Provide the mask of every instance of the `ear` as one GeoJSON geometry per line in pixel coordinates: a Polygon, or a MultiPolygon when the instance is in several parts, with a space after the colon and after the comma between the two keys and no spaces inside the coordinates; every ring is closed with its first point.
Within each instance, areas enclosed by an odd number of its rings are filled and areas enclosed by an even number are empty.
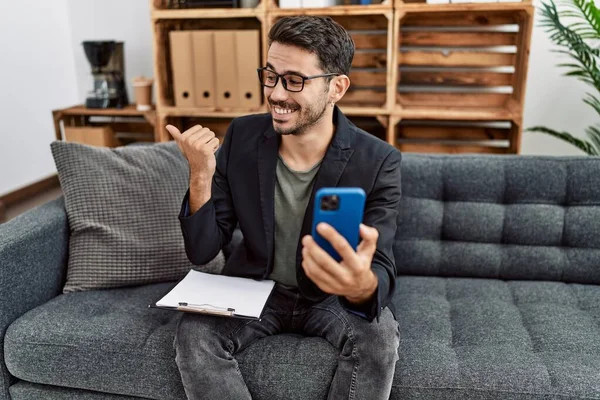
{"type": "Polygon", "coordinates": [[[346,75],[341,75],[334,77],[330,83],[330,88],[329,103],[335,103],[339,102],[344,95],[348,89],[350,85],[350,78],[346,75]]]}

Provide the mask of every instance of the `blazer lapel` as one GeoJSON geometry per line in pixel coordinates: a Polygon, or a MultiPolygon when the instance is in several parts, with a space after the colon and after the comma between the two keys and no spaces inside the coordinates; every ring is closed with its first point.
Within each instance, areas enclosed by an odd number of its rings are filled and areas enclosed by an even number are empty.
{"type": "Polygon", "coordinates": [[[316,177],[309,202],[305,214],[302,225],[300,238],[307,234],[310,234],[312,224],[314,203],[315,193],[320,189],[324,187],[336,187],[347,164],[354,151],[353,149],[341,149],[334,141],[326,153],[316,177]]]}
{"type": "Polygon", "coordinates": [[[274,193],[276,172],[279,144],[279,138],[271,126],[258,141],[258,147],[257,152],[259,189],[261,208],[267,253],[267,268],[264,276],[270,271],[273,260],[274,248],[274,193]]]}
{"type": "MultiPolygon", "coordinates": [[[[320,168],[317,174],[308,205],[304,217],[301,230],[300,239],[305,235],[310,234],[312,225],[315,193],[320,189],[324,187],[336,187],[354,151],[350,146],[351,145],[354,133],[350,127],[350,123],[336,105],[334,116],[334,121],[336,124],[336,133],[325,155],[320,168]]],[[[301,268],[301,242],[299,241],[298,245],[296,262],[297,268],[301,268]]]]}

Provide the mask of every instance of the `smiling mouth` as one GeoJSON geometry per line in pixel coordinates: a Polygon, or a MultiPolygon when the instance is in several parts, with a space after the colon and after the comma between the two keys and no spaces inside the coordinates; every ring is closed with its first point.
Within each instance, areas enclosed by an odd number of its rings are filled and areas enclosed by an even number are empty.
{"type": "Polygon", "coordinates": [[[297,110],[294,110],[286,108],[273,107],[273,110],[278,114],[290,114],[296,111],[297,110]]]}
{"type": "Polygon", "coordinates": [[[292,116],[300,109],[298,108],[292,108],[284,106],[282,107],[278,105],[270,104],[272,112],[272,117],[274,121],[280,123],[284,123],[290,121],[292,116]]]}

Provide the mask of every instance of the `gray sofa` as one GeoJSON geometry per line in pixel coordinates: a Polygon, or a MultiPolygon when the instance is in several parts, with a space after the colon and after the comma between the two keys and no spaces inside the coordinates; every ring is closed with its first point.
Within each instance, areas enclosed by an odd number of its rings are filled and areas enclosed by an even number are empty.
{"type": "MultiPolygon", "coordinates": [[[[403,166],[403,198],[399,211],[396,256],[399,277],[394,303],[401,330],[401,341],[391,399],[600,399],[600,184],[600,158],[561,158],[514,156],[443,156],[404,154],[403,166]]],[[[173,285],[169,283],[110,290],[61,294],[70,236],[62,198],[44,205],[0,227],[0,372],[0,399],[185,399],[171,345],[179,313],[145,307],[173,285]]],[[[243,374],[255,399],[324,399],[336,367],[336,351],[322,339],[286,334],[261,340],[238,356],[243,374]]]]}

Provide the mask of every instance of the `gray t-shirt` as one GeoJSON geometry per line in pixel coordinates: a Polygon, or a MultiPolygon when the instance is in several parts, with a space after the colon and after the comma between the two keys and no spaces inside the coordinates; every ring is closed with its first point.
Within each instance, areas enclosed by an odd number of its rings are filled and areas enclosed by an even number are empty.
{"type": "Polygon", "coordinates": [[[277,161],[274,206],[275,215],[274,268],[268,279],[290,286],[297,287],[296,272],[296,254],[301,228],[316,176],[322,162],[319,162],[307,171],[296,171],[287,166],[280,156],[277,161]]]}

